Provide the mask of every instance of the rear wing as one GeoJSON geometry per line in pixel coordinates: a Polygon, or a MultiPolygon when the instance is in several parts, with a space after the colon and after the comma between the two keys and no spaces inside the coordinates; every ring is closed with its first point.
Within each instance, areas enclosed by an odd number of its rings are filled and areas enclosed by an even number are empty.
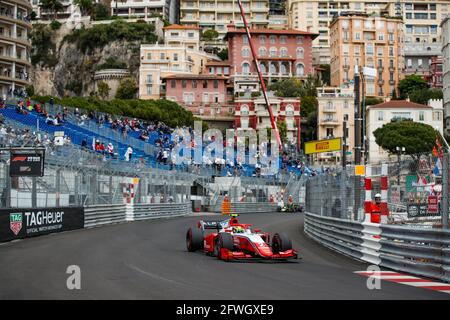
{"type": "Polygon", "coordinates": [[[229,219],[225,220],[215,221],[205,221],[203,220],[199,221],[199,228],[203,229],[204,230],[212,229],[215,230],[220,230],[229,226],[229,219]]]}

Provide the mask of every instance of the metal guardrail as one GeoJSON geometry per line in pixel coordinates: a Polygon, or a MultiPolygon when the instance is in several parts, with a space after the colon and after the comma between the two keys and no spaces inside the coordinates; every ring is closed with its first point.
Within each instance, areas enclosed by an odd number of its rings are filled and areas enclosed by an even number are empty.
{"type": "Polygon", "coordinates": [[[362,222],[352,221],[306,213],[305,218],[304,230],[307,235],[314,240],[331,249],[356,259],[387,268],[417,275],[441,280],[450,283],[450,230],[417,228],[409,226],[396,226],[370,223],[366,221],[362,222]]]}
{"type": "Polygon", "coordinates": [[[162,204],[134,204],[133,209],[133,220],[137,221],[142,220],[167,217],[173,217],[185,215],[191,213],[191,202],[187,203],[174,203],[170,204],[166,203],[162,204]]]}
{"type": "Polygon", "coordinates": [[[120,205],[97,205],[84,208],[85,216],[85,228],[115,223],[124,222],[126,221],[126,205],[122,204],[120,205]]]}
{"type": "Polygon", "coordinates": [[[241,202],[237,203],[231,203],[231,213],[245,214],[248,213],[266,213],[275,212],[277,209],[277,204],[273,203],[260,203],[244,202],[241,202]]]}

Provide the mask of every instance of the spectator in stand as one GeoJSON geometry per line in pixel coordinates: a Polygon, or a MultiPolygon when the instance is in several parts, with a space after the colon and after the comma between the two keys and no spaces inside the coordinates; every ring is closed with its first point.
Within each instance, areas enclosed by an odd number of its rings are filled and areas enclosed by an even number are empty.
{"type": "Polygon", "coordinates": [[[105,154],[106,153],[106,149],[104,143],[101,143],[99,147],[100,151],[101,154],[105,154]]]}
{"type": "Polygon", "coordinates": [[[81,144],[82,149],[87,149],[87,143],[86,139],[83,139],[82,143],[81,144]]]}
{"type": "Polygon", "coordinates": [[[113,143],[109,143],[108,146],[108,150],[107,148],[108,154],[111,158],[112,157],[114,156],[114,148],[112,144],[113,143]]]}
{"type": "Polygon", "coordinates": [[[127,149],[126,153],[125,154],[125,160],[127,161],[131,161],[133,152],[133,149],[129,146],[127,149]]]}

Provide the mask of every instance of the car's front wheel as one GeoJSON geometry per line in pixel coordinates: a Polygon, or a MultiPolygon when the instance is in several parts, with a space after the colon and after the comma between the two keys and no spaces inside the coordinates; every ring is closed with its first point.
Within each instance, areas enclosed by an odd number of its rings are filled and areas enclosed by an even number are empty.
{"type": "Polygon", "coordinates": [[[193,252],[200,249],[203,249],[203,240],[204,242],[203,236],[203,232],[198,228],[192,228],[192,227],[188,229],[186,236],[186,243],[187,249],[189,252],[193,252]]]}
{"type": "Polygon", "coordinates": [[[216,237],[214,249],[214,254],[218,259],[222,258],[220,256],[220,252],[222,248],[229,249],[227,250],[233,251],[234,246],[233,243],[233,238],[231,234],[224,232],[223,233],[219,233],[217,237],[216,237]]]}
{"type": "Polygon", "coordinates": [[[280,233],[277,233],[273,236],[272,241],[272,252],[276,254],[280,252],[286,251],[292,249],[292,245],[291,241],[287,235],[283,233],[279,234],[280,233]]]}

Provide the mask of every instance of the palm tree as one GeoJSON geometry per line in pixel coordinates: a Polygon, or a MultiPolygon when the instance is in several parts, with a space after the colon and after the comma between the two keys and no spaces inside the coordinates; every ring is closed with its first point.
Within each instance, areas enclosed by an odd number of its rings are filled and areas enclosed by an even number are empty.
{"type": "Polygon", "coordinates": [[[52,12],[53,14],[53,19],[51,20],[56,20],[58,11],[61,11],[64,7],[62,3],[58,0],[41,0],[39,5],[41,9],[52,12]]]}
{"type": "Polygon", "coordinates": [[[82,14],[83,15],[89,15],[91,14],[94,7],[94,3],[93,0],[74,0],[73,3],[79,7],[82,14]]]}

